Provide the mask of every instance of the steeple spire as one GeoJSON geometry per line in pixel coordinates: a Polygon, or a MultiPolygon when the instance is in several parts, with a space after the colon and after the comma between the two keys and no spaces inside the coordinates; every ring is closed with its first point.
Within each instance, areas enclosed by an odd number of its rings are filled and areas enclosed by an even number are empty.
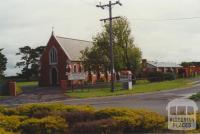
{"type": "Polygon", "coordinates": [[[54,27],[52,27],[52,37],[54,34],[54,27]]]}

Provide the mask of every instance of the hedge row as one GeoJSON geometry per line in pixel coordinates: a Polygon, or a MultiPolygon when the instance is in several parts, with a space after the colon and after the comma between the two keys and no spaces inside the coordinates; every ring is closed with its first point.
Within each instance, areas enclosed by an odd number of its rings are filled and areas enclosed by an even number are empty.
{"type": "MultiPolygon", "coordinates": [[[[165,117],[153,112],[145,110],[140,110],[120,108],[109,108],[101,110],[96,111],[93,107],[87,106],[68,106],[61,104],[33,104],[29,105],[25,105],[14,108],[8,108],[1,106],[0,109],[0,134],[13,134],[11,133],[20,134],[69,134],[112,134],[135,133],[142,133],[146,132],[151,133],[161,133],[166,131],[166,119],[165,117]]],[[[198,125],[199,128],[199,122],[198,125]]]]}
{"type": "Polygon", "coordinates": [[[0,128],[0,134],[15,134],[13,132],[9,132],[2,128],[0,128]]]}
{"type": "Polygon", "coordinates": [[[0,95],[9,95],[8,86],[7,81],[1,81],[0,79],[0,95]]]}
{"type": "Polygon", "coordinates": [[[147,75],[147,79],[151,82],[158,82],[168,80],[175,80],[176,79],[176,75],[173,73],[169,73],[155,72],[149,72],[147,75]]]}

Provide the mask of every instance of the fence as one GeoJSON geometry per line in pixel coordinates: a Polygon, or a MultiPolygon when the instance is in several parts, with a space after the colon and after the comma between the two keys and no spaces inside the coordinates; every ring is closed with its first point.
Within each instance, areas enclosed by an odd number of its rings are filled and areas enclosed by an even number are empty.
{"type": "MultiPolygon", "coordinates": [[[[98,82],[94,83],[86,83],[76,84],[72,84],[67,87],[67,89],[72,91],[72,92],[76,90],[80,90],[82,91],[87,90],[87,91],[95,89],[109,89],[111,87],[111,83],[109,82],[98,82]]],[[[122,89],[122,83],[118,81],[116,81],[115,84],[115,89],[122,89]]]]}

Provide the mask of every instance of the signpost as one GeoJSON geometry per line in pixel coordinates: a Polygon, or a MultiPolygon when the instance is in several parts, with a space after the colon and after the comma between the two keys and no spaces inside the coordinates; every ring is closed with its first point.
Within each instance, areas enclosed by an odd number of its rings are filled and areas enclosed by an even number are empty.
{"type": "Polygon", "coordinates": [[[84,73],[69,73],[68,76],[68,80],[73,80],[71,81],[76,80],[85,80],[86,78],[86,74],[84,73]]]}
{"type": "Polygon", "coordinates": [[[79,73],[69,73],[67,74],[68,78],[68,79],[71,83],[72,88],[72,92],[74,90],[73,83],[73,81],[81,81],[81,87],[83,85],[83,81],[86,80],[86,74],[83,72],[79,73]]]}
{"type": "Polygon", "coordinates": [[[133,86],[132,88],[132,75],[131,71],[122,71],[120,75],[120,82],[122,82],[123,88],[124,89],[132,90],[133,86]]]}

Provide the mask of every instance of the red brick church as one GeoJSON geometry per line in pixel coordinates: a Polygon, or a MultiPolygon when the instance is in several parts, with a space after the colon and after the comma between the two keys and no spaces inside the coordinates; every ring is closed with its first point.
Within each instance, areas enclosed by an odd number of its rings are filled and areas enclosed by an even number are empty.
{"type": "Polygon", "coordinates": [[[47,44],[47,46],[42,55],[40,63],[40,72],[39,85],[42,86],[52,86],[59,85],[61,80],[67,80],[68,78],[67,73],[70,72],[75,72],[73,73],[80,72],[84,72],[84,69],[82,65],[80,60],[81,56],[81,51],[85,49],[87,47],[92,47],[92,42],[81,40],[67,38],[56,36],[55,37],[53,33],[52,34],[47,44]]]}

